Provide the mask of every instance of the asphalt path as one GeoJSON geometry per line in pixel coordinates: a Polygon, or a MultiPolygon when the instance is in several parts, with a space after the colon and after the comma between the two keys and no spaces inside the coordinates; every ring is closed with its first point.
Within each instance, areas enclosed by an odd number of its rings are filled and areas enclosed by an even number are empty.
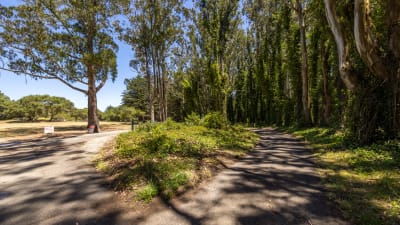
{"type": "Polygon", "coordinates": [[[53,137],[28,141],[13,141],[0,143],[0,224],[4,225],[55,224],[68,224],[72,225],[95,224],[126,224],[130,213],[127,207],[118,198],[101,175],[93,167],[91,162],[98,149],[122,131],[116,131],[97,134],[88,134],[70,138],[53,137]]]}
{"type": "Polygon", "coordinates": [[[133,224],[160,225],[298,225],[348,225],[349,223],[344,220],[334,204],[328,200],[326,192],[322,186],[311,152],[306,148],[304,143],[290,135],[279,132],[273,129],[268,128],[256,131],[261,139],[254,151],[233,165],[228,166],[211,180],[204,183],[201,187],[187,193],[181,197],[172,201],[163,201],[161,205],[151,210],[146,214],[139,217],[133,224]]]}
{"type": "Polygon", "coordinates": [[[260,135],[260,141],[251,153],[232,165],[228,165],[215,176],[194,189],[171,201],[156,200],[145,210],[135,211],[119,199],[102,176],[97,173],[90,161],[101,146],[115,136],[118,132],[93,135],[86,135],[73,138],[55,138],[26,142],[12,142],[0,143],[0,225],[50,224],[60,224],[81,225],[85,224],[124,225],[136,224],[143,225],[294,225],[348,225],[335,206],[327,198],[311,154],[304,144],[292,136],[268,128],[255,131],[260,135]]]}

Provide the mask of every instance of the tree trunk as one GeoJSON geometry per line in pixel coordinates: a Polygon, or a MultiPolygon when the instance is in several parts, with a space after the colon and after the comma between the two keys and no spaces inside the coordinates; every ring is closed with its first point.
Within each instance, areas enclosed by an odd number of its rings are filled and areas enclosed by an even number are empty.
{"type": "Polygon", "coordinates": [[[151,122],[155,122],[154,109],[154,101],[152,88],[152,84],[151,75],[149,69],[149,59],[147,51],[145,49],[146,53],[145,52],[146,56],[146,72],[147,88],[148,96],[149,108],[149,112],[150,120],[151,122]]]}
{"type": "Polygon", "coordinates": [[[100,126],[97,114],[97,94],[95,81],[95,77],[92,71],[93,70],[89,68],[87,78],[88,76],[88,93],[87,91],[88,99],[88,126],[89,128],[92,124],[93,125],[95,126],[94,130],[95,134],[100,132],[100,126]]]}
{"type": "Polygon", "coordinates": [[[342,80],[346,87],[350,90],[354,91],[359,84],[359,79],[356,74],[351,72],[352,68],[349,57],[349,48],[342,25],[339,23],[339,19],[336,12],[336,0],[324,0],[325,5],[326,15],[330,28],[334,37],[337,49],[338,55],[338,62],[340,74],[342,80]]]}
{"type": "Polygon", "coordinates": [[[305,125],[307,126],[311,124],[310,110],[309,103],[309,94],[308,73],[307,51],[306,40],[306,33],[305,22],[304,13],[300,0],[297,0],[297,12],[299,21],[300,29],[300,40],[301,44],[302,62],[302,69],[301,73],[302,83],[302,102],[304,126],[305,125]]]}
{"type": "Polygon", "coordinates": [[[331,98],[329,90],[329,86],[328,73],[329,64],[328,60],[329,54],[326,50],[325,42],[322,42],[321,49],[321,64],[322,64],[321,68],[322,72],[323,90],[323,114],[322,125],[330,125],[331,107],[331,98]]]}

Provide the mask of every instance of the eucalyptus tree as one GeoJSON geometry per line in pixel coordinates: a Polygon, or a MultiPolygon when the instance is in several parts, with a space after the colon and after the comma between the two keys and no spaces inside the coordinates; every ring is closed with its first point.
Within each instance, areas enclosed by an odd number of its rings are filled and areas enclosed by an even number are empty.
{"type": "Polygon", "coordinates": [[[24,0],[22,4],[14,7],[1,7],[0,22],[0,43],[2,43],[2,49],[1,53],[3,58],[1,69],[20,74],[28,75],[37,79],[49,79],[58,80],[74,90],[87,95],[88,99],[88,125],[96,125],[95,132],[99,132],[100,128],[97,113],[97,94],[109,79],[114,80],[117,75],[116,54],[118,47],[113,38],[113,30],[111,24],[112,17],[119,13],[119,9],[124,0],[24,0]]]}
{"type": "Polygon", "coordinates": [[[400,1],[394,0],[383,1],[367,0],[341,1],[329,0],[324,0],[327,18],[336,43],[340,71],[341,77],[347,88],[353,92],[357,98],[355,103],[358,107],[354,112],[355,120],[361,121],[352,127],[353,132],[359,141],[364,143],[370,142],[382,135],[382,129],[386,138],[395,137],[399,129],[399,112],[398,105],[399,99],[400,57],[400,1]],[[363,61],[363,67],[358,66],[359,61],[363,61]],[[356,51],[358,58],[351,55],[356,51]],[[346,12],[342,9],[351,9],[346,12]]]}
{"type": "Polygon", "coordinates": [[[119,24],[120,38],[127,43],[132,46],[135,56],[130,64],[138,73],[142,74],[146,77],[147,83],[148,110],[151,121],[155,121],[155,103],[158,103],[158,118],[162,121],[166,120],[168,113],[168,83],[170,75],[170,58],[172,54],[171,50],[176,43],[180,33],[180,17],[182,2],[181,0],[169,0],[165,1],[157,0],[132,0],[128,16],[128,25],[119,24]]]}
{"type": "Polygon", "coordinates": [[[306,14],[307,8],[310,3],[310,0],[288,0],[289,4],[296,14],[299,26],[300,36],[301,58],[302,65],[301,68],[302,92],[303,122],[305,125],[309,125],[312,123],[311,119],[309,99],[309,72],[307,44],[307,39],[306,35],[307,31],[306,24],[306,14]]]}
{"type": "Polygon", "coordinates": [[[196,56],[200,56],[192,64],[196,76],[205,76],[199,79],[204,81],[204,85],[202,85],[198,88],[209,90],[202,91],[207,100],[207,104],[205,112],[214,111],[220,111],[226,118],[227,114],[227,100],[232,88],[232,75],[228,68],[230,62],[226,61],[232,58],[227,56],[233,42],[235,33],[236,34],[240,21],[238,9],[239,7],[239,0],[230,1],[226,0],[202,0],[196,3],[194,23],[197,31],[193,39],[197,45],[193,47],[196,56]]]}

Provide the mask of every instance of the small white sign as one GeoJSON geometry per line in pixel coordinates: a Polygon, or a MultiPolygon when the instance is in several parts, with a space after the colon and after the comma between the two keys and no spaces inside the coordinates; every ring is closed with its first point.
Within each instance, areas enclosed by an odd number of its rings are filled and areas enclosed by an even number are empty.
{"type": "Polygon", "coordinates": [[[50,134],[54,133],[54,126],[47,126],[45,127],[44,128],[44,133],[46,134],[50,134]]]}

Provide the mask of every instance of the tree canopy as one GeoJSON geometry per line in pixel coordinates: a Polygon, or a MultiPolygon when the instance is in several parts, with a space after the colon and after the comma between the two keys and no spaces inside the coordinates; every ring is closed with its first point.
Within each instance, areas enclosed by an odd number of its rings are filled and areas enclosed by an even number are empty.
{"type": "Polygon", "coordinates": [[[134,57],[125,61],[137,72],[127,79],[121,108],[130,107],[146,112],[151,121],[163,121],[170,117],[180,121],[193,113],[203,116],[217,111],[232,123],[289,126],[321,126],[342,127],[355,142],[366,143],[398,137],[400,113],[398,107],[399,92],[400,30],[399,26],[400,2],[393,0],[384,2],[375,0],[334,1],[298,0],[240,0],[236,1],[216,0],[202,0],[191,4],[177,0],[127,0],[123,1],[93,0],[78,1],[26,0],[17,7],[0,7],[0,50],[3,69],[39,78],[57,79],[74,89],[88,95],[88,124],[98,124],[97,115],[96,93],[111,79],[117,75],[116,65],[117,37],[131,46],[134,57]]]}
{"type": "Polygon", "coordinates": [[[14,7],[0,7],[0,32],[1,54],[3,61],[1,69],[20,74],[28,75],[38,79],[56,79],[71,88],[88,96],[88,124],[95,124],[98,132],[99,124],[97,116],[97,100],[96,95],[109,79],[114,80],[117,75],[116,64],[116,54],[118,47],[113,38],[111,22],[110,18],[117,14],[123,1],[97,0],[86,0],[80,1],[72,0],[64,1],[42,0],[24,0],[22,4],[14,7]]]}

